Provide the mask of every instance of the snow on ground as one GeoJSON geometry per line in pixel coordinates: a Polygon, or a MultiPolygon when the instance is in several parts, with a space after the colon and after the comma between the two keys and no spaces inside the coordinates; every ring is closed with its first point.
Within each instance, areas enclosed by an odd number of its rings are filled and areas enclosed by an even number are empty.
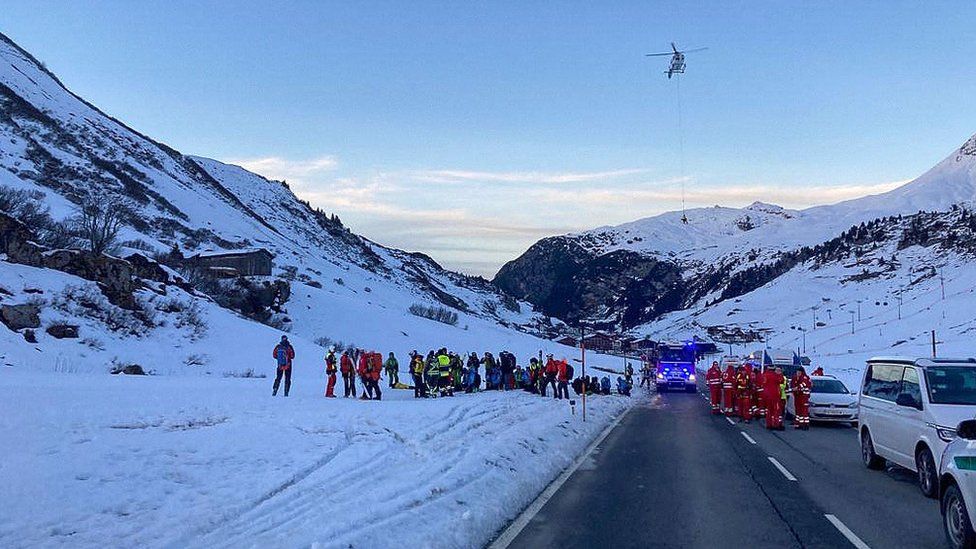
{"type": "Polygon", "coordinates": [[[324,398],[322,377],[298,370],[291,397],[270,397],[271,379],[83,375],[0,368],[0,436],[5,448],[0,469],[5,505],[0,517],[0,546],[293,547],[474,547],[484,544],[525,506],[616,416],[637,400],[618,396],[589,398],[586,424],[564,402],[520,392],[492,392],[416,401],[408,390],[385,390],[383,402],[324,398]]]}

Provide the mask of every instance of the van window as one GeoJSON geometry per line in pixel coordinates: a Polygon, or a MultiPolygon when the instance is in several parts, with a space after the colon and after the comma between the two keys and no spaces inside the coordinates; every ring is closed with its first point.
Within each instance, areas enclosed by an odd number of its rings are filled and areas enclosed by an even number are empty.
{"type": "Polygon", "coordinates": [[[895,401],[899,392],[904,368],[903,366],[883,364],[869,364],[863,393],[867,396],[878,398],[891,401],[895,401]]]}
{"type": "Polygon", "coordinates": [[[925,374],[930,402],[934,404],[976,405],[976,367],[950,367],[933,367],[927,368],[925,374]]]}
{"type": "Polygon", "coordinates": [[[922,402],[918,371],[912,367],[905,367],[902,379],[900,393],[911,395],[916,402],[920,403],[922,402]]]}

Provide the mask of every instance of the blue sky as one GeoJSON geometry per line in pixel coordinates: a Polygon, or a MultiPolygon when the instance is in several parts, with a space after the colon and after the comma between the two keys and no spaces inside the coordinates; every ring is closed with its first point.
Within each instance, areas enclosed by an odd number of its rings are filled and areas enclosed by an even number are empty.
{"type": "Polygon", "coordinates": [[[426,252],[447,266],[487,276],[542,236],[627,221],[679,207],[683,180],[689,206],[745,205],[757,199],[797,208],[882,191],[922,173],[976,132],[976,32],[976,4],[969,2],[312,2],[66,2],[6,0],[0,30],[47,64],[69,88],[141,131],[184,152],[238,163],[271,177],[288,179],[298,194],[339,215],[354,230],[384,244],[426,252]],[[643,53],[666,50],[672,40],[685,47],[710,47],[691,56],[680,85],[685,169],[679,163],[676,84],[662,76],[667,58],[644,58],[643,53]]]}

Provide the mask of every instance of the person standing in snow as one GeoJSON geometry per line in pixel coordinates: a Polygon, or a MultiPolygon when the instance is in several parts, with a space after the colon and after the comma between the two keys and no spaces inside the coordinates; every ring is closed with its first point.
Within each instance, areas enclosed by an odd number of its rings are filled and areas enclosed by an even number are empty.
{"type": "Polygon", "coordinates": [[[356,394],[355,377],[356,373],[354,363],[347,350],[344,350],[340,358],[340,370],[344,383],[344,398],[352,397],[355,398],[356,394]]]}
{"type": "Polygon", "coordinates": [[[292,363],[295,356],[295,351],[288,340],[287,336],[283,335],[279,343],[273,350],[273,357],[275,358],[277,365],[276,375],[273,386],[273,396],[277,395],[282,377],[284,377],[284,396],[288,396],[291,384],[291,377],[292,363]]]}
{"type": "Polygon", "coordinates": [[[382,395],[379,382],[381,375],[382,367],[382,357],[379,353],[369,352],[363,354],[360,364],[362,369],[360,373],[362,376],[365,389],[365,397],[369,399],[381,400],[382,395]]]}
{"type": "Polygon", "coordinates": [[[414,384],[414,392],[415,398],[424,398],[428,395],[424,381],[424,364],[423,357],[415,351],[411,354],[410,372],[412,376],[414,384]]]}
{"type": "Polygon", "coordinates": [[[387,375],[390,388],[394,388],[399,382],[398,372],[399,368],[398,362],[393,352],[389,352],[389,356],[384,365],[385,370],[387,375]]]}
{"type": "Polygon", "coordinates": [[[546,386],[550,385],[552,386],[554,398],[558,398],[558,392],[556,378],[559,370],[559,366],[551,354],[547,355],[547,360],[545,368],[545,374],[546,378],[542,396],[546,396],[546,386]]]}
{"type": "Polygon", "coordinates": [[[330,348],[325,358],[326,365],[327,385],[325,396],[329,398],[335,398],[334,391],[336,380],[336,374],[338,370],[337,365],[337,360],[335,356],[334,348],[330,348]]]}
{"type": "Polygon", "coordinates": [[[571,378],[572,374],[570,367],[565,359],[564,359],[557,362],[557,381],[556,398],[559,399],[565,398],[569,400],[568,383],[571,378]]]}

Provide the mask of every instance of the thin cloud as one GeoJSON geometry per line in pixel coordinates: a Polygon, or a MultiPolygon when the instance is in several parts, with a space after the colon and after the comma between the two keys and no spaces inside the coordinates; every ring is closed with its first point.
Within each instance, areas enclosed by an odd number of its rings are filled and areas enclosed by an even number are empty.
{"type": "Polygon", "coordinates": [[[792,187],[761,185],[710,187],[687,186],[683,194],[679,188],[653,189],[586,189],[578,190],[538,189],[530,191],[537,199],[554,202],[578,204],[581,208],[587,205],[623,205],[651,201],[670,203],[682,201],[682,194],[685,202],[700,205],[711,205],[718,204],[732,206],[759,201],[797,208],[833,203],[889,191],[907,182],[896,181],[883,183],[813,187],[792,187]]]}
{"type": "Polygon", "coordinates": [[[252,158],[229,159],[228,163],[235,164],[253,172],[272,179],[287,180],[293,180],[297,182],[307,183],[309,179],[319,177],[329,172],[333,172],[338,166],[338,161],[335,156],[325,155],[310,159],[294,160],[275,156],[252,158]]]}
{"type": "Polygon", "coordinates": [[[423,182],[452,184],[461,183],[497,183],[520,184],[562,184],[598,181],[618,178],[646,173],[647,169],[621,169],[608,171],[590,172],[537,172],[533,171],[523,172],[514,171],[498,172],[458,170],[428,170],[412,172],[408,174],[410,178],[423,182]]]}

